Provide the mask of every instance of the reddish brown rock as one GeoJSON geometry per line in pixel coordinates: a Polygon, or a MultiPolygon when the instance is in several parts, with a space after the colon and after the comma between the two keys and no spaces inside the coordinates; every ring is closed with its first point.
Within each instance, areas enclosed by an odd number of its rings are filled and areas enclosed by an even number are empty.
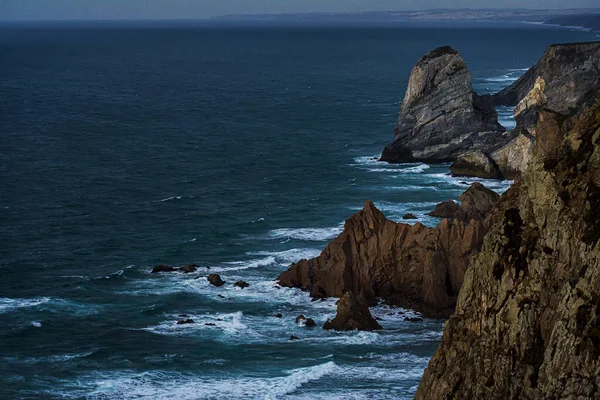
{"type": "Polygon", "coordinates": [[[361,330],[370,331],[383,329],[380,324],[373,318],[367,305],[349,291],[344,294],[337,306],[337,315],[332,321],[328,321],[324,324],[323,329],[330,330],[346,331],[351,330],[361,330]]]}
{"type": "MultiPolygon", "coordinates": [[[[419,223],[413,226],[388,220],[370,201],[366,201],[363,209],[346,221],[344,231],[324,249],[320,256],[311,260],[303,260],[293,265],[277,278],[282,286],[302,288],[316,297],[340,297],[348,290],[364,298],[368,305],[374,305],[378,296],[388,303],[418,310],[429,316],[447,316],[453,309],[471,256],[478,251],[488,227],[488,222],[474,218],[467,223],[463,219],[442,220],[437,228],[429,228],[419,223]]],[[[482,211],[483,198],[492,197],[485,193],[481,193],[477,185],[463,201],[469,208],[463,212],[465,216],[474,215],[482,211]]]]}
{"type": "Polygon", "coordinates": [[[427,214],[427,215],[440,218],[453,218],[460,209],[460,205],[455,202],[456,201],[451,200],[447,200],[437,205],[434,210],[427,214]]]}

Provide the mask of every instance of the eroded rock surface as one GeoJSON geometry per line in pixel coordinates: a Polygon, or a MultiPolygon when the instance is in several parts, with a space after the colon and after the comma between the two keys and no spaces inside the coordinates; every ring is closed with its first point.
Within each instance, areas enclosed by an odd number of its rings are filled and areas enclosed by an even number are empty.
{"type": "Polygon", "coordinates": [[[550,117],[557,114],[546,112],[536,128],[539,139],[550,145],[536,148],[535,155],[517,185],[510,189],[514,197],[504,210],[491,214],[492,225],[481,250],[467,271],[455,313],[446,324],[441,344],[425,372],[415,399],[596,399],[600,397],[600,98],[594,107],[578,119],[574,127],[557,142],[565,123],[562,119],[551,124],[550,117]]]}
{"type": "Polygon", "coordinates": [[[353,292],[346,292],[339,301],[337,307],[337,315],[332,321],[328,321],[324,324],[323,329],[330,330],[346,331],[351,330],[361,330],[370,331],[383,329],[380,325],[372,316],[366,303],[355,296],[353,292]]]}
{"type": "Polygon", "coordinates": [[[277,277],[282,286],[295,287],[310,291],[312,297],[340,297],[349,290],[364,299],[370,305],[376,304],[376,297],[382,297],[388,303],[418,310],[429,316],[446,316],[452,313],[471,255],[478,251],[489,224],[486,220],[481,219],[490,199],[497,199],[497,193],[492,195],[480,185],[474,185],[463,196],[463,207],[459,207],[460,217],[442,220],[436,228],[429,228],[419,223],[412,225],[390,221],[370,201],[366,201],[363,209],[346,221],[344,231],[324,249],[319,257],[309,260],[302,260],[277,277]]]}
{"type": "Polygon", "coordinates": [[[496,112],[491,101],[480,97],[473,91],[470,73],[466,64],[457,50],[447,46],[436,49],[425,56],[415,65],[410,77],[407,90],[402,104],[394,141],[386,146],[381,157],[381,161],[394,162],[444,162],[453,160],[462,153],[475,147],[487,152],[497,147],[498,138],[505,130],[498,122],[496,112]]]}

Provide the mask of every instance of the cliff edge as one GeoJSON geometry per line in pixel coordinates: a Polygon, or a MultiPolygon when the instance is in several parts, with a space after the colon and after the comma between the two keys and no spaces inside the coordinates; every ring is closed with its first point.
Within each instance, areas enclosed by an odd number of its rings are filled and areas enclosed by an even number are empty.
{"type": "Polygon", "coordinates": [[[466,274],[455,312],[446,324],[441,345],[426,369],[415,399],[473,398],[500,399],[598,399],[600,382],[600,96],[593,106],[578,117],[572,117],[571,129],[564,133],[559,130],[565,127],[564,115],[547,111],[541,114],[536,128],[539,138],[555,144],[542,148],[536,145],[536,153],[518,182],[511,189],[515,195],[513,204],[492,216],[493,223],[484,240],[481,252],[474,258],[466,274]]]}

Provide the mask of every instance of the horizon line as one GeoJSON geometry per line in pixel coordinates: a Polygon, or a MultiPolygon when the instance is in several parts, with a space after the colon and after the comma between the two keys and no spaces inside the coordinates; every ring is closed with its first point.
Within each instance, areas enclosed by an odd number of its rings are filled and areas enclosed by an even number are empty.
{"type": "Polygon", "coordinates": [[[237,17],[238,18],[290,16],[354,16],[370,14],[405,14],[428,13],[438,13],[457,12],[474,11],[483,12],[487,11],[500,12],[520,11],[523,12],[557,12],[580,11],[594,11],[600,13],[600,7],[547,8],[524,8],[435,8],[420,10],[384,10],[380,11],[374,10],[368,11],[328,12],[324,11],[314,12],[265,13],[227,14],[205,17],[152,18],[146,18],[142,17],[138,18],[93,18],[61,19],[57,18],[39,19],[22,19],[18,18],[10,19],[4,19],[0,18],[0,23],[13,22],[90,22],[94,21],[103,22],[123,22],[127,21],[131,22],[140,21],[158,22],[163,21],[208,21],[212,20],[237,17]]]}

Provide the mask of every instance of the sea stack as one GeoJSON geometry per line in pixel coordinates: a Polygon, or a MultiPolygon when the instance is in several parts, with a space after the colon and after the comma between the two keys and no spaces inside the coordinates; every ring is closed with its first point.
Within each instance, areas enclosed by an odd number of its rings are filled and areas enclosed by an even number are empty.
{"type": "Polygon", "coordinates": [[[498,122],[497,114],[490,99],[478,96],[473,90],[470,73],[465,62],[457,50],[447,46],[436,49],[424,56],[413,68],[404,99],[402,103],[398,123],[395,129],[395,139],[385,147],[380,160],[397,163],[418,161],[431,163],[452,161],[459,155],[474,148],[487,152],[498,146],[498,142],[505,130],[498,122]]]}

